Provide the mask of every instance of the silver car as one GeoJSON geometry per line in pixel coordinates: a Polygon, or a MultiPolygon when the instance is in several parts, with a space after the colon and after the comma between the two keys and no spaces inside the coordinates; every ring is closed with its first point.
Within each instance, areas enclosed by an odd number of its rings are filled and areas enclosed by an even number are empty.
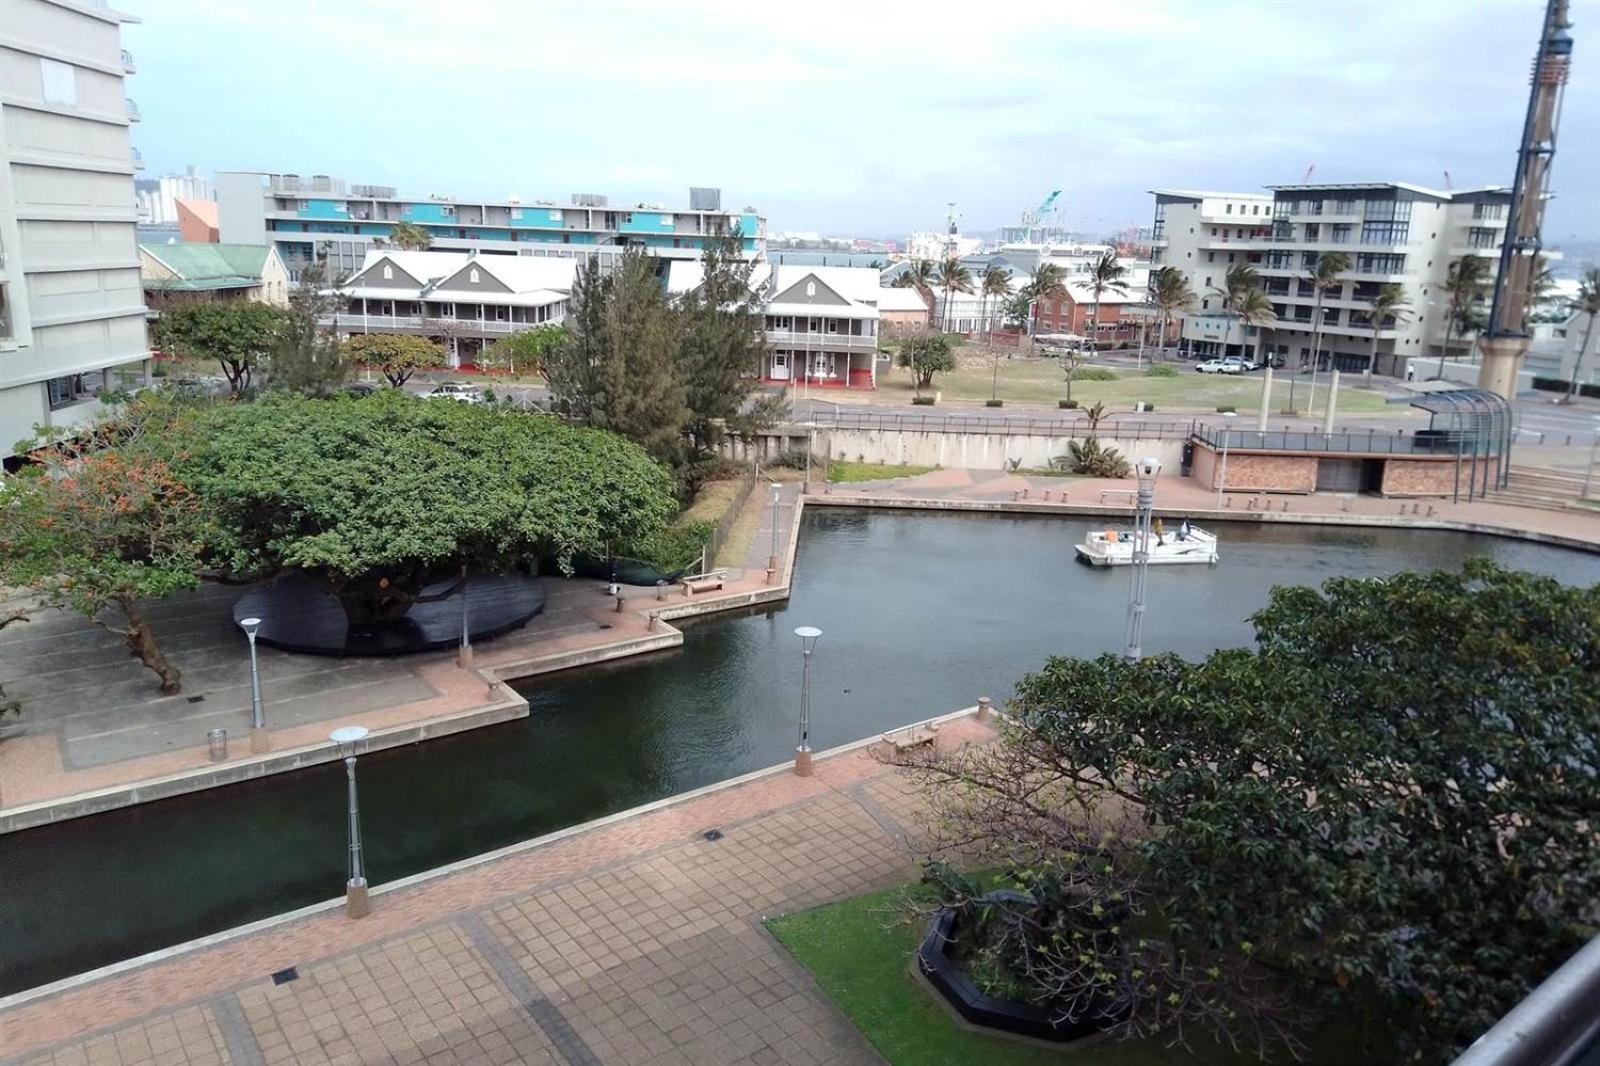
{"type": "Polygon", "coordinates": [[[477,385],[466,382],[442,382],[424,395],[427,399],[448,399],[473,404],[485,403],[481,389],[477,385]]]}

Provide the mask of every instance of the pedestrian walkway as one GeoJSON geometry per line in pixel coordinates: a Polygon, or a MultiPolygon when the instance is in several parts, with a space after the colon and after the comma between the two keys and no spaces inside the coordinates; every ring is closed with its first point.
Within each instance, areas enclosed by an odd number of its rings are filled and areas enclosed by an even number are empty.
{"type": "MultiPolygon", "coordinates": [[[[785,769],[618,819],[402,888],[375,891],[371,915],[355,921],[333,908],[63,990],[0,1013],[0,1055],[30,1066],[425,1062],[594,1064],[875,1063],[882,1061],[760,924],[765,917],[879,889],[914,876],[915,855],[905,842],[921,804],[911,782],[858,748],[817,760],[815,777],[800,778],[785,769]]],[[[982,742],[992,735],[985,724],[964,717],[945,724],[940,745],[982,742]]]]}

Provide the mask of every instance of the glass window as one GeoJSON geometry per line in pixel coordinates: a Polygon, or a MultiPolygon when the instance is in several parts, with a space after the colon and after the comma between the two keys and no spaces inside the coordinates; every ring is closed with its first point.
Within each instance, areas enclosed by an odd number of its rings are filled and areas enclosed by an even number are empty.
{"type": "Polygon", "coordinates": [[[77,102],[76,68],[69,64],[50,59],[40,58],[43,100],[47,103],[76,106],[77,102]]]}
{"type": "Polygon", "coordinates": [[[1233,204],[1230,203],[1226,205],[1226,209],[1225,213],[1231,215],[1233,212],[1233,204]]]}

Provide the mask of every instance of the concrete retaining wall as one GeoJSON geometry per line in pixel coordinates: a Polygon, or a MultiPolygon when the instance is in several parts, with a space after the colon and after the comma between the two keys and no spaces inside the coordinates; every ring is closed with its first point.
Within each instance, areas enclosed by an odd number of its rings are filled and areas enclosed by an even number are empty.
{"type": "MultiPolygon", "coordinates": [[[[1086,438],[1080,425],[1077,435],[1017,434],[901,430],[817,429],[814,455],[856,462],[992,470],[1005,470],[1009,461],[1020,461],[1021,468],[1048,469],[1053,458],[1067,454],[1069,442],[1086,438]]],[[[755,456],[767,460],[789,451],[803,451],[808,441],[805,430],[776,430],[751,442],[730,441],[729,454],[738,460],[755,456]]],[[[1182,441],[1101,435],[1102,443],[1115,448],[1131,461],[1151,455],[1159,459],[1167,469],[1176,469],[1181,459],[1182,441]]]]}

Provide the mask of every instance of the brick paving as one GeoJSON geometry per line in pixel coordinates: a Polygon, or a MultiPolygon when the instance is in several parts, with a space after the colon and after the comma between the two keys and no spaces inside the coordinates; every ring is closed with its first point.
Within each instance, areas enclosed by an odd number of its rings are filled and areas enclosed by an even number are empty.
{"type": "MultiPolygon", "coordinates": [[[[906,839],[920,806],[909,782],[859,749],[818,760],[814,778],[777,773],[608,822],[406,887],[374,893],[372,915],[355,922],[330,909],[27,1001],[0,1014],[0,1060],[25,1064],[530,1063],[572,1064],[862,1064],[882,1061],[760,924],[763,917],[865,892],[909,878],[916,865],[906,839]],[[271,974],[295,966],[298,978],[275,984],[271,974]]],[[[986,741],[989,728],[967,717],[945,725],[940,744],[986,741]]]]}

